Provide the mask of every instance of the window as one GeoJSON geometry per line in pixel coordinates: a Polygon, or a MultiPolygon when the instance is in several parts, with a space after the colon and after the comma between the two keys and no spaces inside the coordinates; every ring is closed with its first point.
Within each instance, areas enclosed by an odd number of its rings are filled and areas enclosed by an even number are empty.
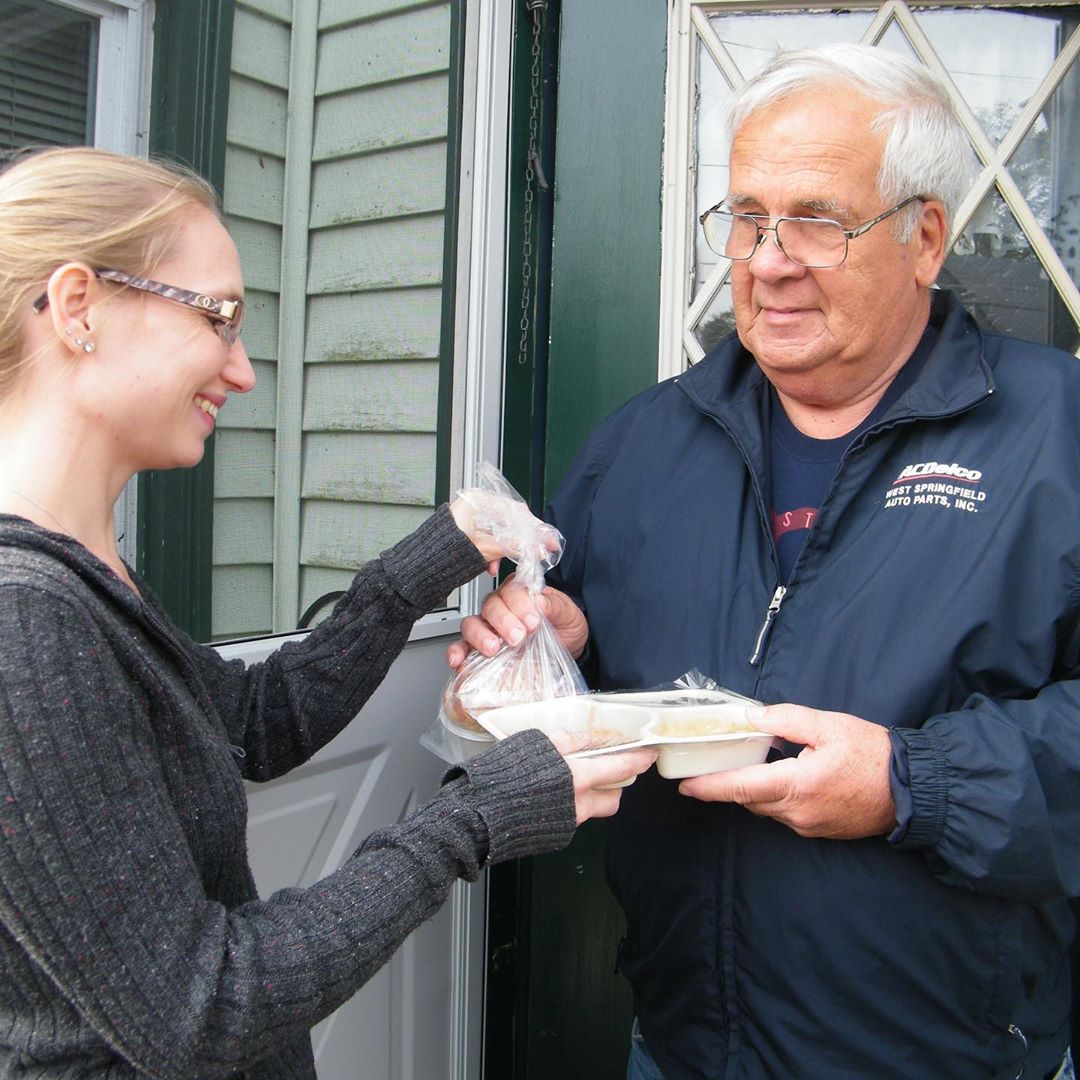
{"type": "Polygon", "coordinates": [[[0,32],[6,45],[0,56],[0,98],[3,110],[0,131],[0,150],[13,150],[34,144],[81,145],[93,141],[95,102],[93,87],[97,53],[97,20],[87,14],[37,0],[8,0],[0,17],[0,32]]]}
{"type": "Polygon", "coordinates": [[[665,190],[676,193],[665,205],[660,377],[674,374],[702,357],[733,325],[728,277],[731,263],[711,253],[696,227],[698,214],[724,197],[727,180],[725,106],[735,86],[759,69],[775,50],[836,42],[867,43],[917,59],[945,78],[982,168],[958,212],[940,284],[954,289],[980,322],[988,328],[1080,353],[1080,151],[1068,136],[1080,123],[1080,6],[988,8],[957,4],[858,3],[837,11],[742,4],[698,4],[681,0],[673,9],[671,22],[665,190]]]}

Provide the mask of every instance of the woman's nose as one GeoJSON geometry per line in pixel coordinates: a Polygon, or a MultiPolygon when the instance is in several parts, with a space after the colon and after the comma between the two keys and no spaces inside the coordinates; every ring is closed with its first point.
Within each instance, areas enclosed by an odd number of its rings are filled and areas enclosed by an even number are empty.
{"type": "Polygon", "coordinates": [[[222,376],[234,392],[241,393],[246,393],[254,387],[256,380],[253,368],[242,341],[239,337],[230,348],[227,363],[223,371],[222,376]]]}

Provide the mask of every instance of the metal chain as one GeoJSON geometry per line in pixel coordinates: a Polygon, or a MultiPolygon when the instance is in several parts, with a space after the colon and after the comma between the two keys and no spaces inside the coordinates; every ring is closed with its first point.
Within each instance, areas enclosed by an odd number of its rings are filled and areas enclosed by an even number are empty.
{"type": "Polygon", "coordinates": [[[528,343],[532,297],[532,246],[534,181],[546,190],[548,186],[541,167],[537,143],[538,137],[543,17],[548,0],[526,0],[533,22],[532,59],[529,106],[529,142],[525,178],[522,251],[523,259],[520,332],[518,364],[525,365],[528,361],[528,343]]]}

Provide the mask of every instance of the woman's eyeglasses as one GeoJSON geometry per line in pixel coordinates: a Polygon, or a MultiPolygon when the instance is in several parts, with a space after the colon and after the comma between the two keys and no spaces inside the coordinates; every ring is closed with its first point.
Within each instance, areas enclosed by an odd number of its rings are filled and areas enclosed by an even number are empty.
{"type": "MultiPolygon", "coordinates": [[[[225,345],[231,347],[240,335],[244,306],[241,300],[220,300],[208,295],[194,292],[145,278],[110,269],[100,269],[94,271],[98,278],[159,296],[167,300],[196,309],[211,320],[216,333],[225,345]]],[[[48,293],[43,293],[32,304],[34,312],[41,312],[48,304],[48,293]]]]}

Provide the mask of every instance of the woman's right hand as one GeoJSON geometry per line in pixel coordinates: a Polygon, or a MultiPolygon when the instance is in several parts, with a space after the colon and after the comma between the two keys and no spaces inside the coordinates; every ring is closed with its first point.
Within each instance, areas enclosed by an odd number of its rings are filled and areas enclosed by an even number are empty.
{"type": "Polygon", "coordinates": [[[577,825],[591,818],[613,816],[618,809],[624,782],[648,770],[656,760],[656,750],[648,747],[601,755],[593,758],[571,759],[567,755],[587,747],[589,739],[587,732],[557,731],[548,736],[566,760],[573,776],[577,825]]]}
{"type": "Polygon", "coordinates": [[[466,617],[461,624],[462,637],[448,647],[446,657],[449,667],[457,669],[474,648],[485,656],[492,656],[502,648],[504,643],[515,646],[538,625],[541,616],[546,616],[559,639],[575,661],[584,651],[590,630],[582,610],[565,594],[549,586],[534,596],[515,582],[512,575],[484,601],[480,615],[466,617]]]}

